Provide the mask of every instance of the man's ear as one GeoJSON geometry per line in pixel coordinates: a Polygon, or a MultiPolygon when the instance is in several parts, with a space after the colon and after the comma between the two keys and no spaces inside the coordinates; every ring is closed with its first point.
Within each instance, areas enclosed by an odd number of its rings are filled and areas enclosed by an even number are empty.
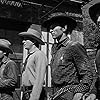
{"type": "Polygon", "coordinates": [[[64,33],[67,29],[67,25],[65,25],[63,29],[62,27],[62,29],[64,33]]]}

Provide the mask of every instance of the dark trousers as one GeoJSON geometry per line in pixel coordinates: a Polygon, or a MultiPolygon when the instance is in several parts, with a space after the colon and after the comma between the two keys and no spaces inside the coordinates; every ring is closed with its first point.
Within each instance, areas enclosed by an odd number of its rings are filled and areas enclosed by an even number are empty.
{"type": "MultiPolygon", "coordinates": [[[[47,96],[47,94],[44,88],[45,87],[43,87],[41,92],[39,100],[46,100],[47,96]]],[[[28,92],[24,93],[23,94],[22,100],[29,100],[31,91],[29,90],[28,92]]]]}
{"type": "Polygon", "coordinates": [[[43,87],[41,92],[39,100],[47,100],[47,94],[45,88],[43,87]]]}

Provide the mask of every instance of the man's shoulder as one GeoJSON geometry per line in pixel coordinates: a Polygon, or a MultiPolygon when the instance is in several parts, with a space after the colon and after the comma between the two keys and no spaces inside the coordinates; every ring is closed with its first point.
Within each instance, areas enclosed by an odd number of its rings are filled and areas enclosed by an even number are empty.
{"type": "Polygon", "coordinates": [[[15,61],[10,59],[7,63],[16,64],[16,62],[15,61]]]}
{"type": "Polygon", "coordinates": [[[45,53],[41,50],[37,50],[35,53],[36,56],[39,56],[46,57],[45,53]]]}
{"type": "Polygon", "coordinates": [[[77,41],[76,42],[72,42],[72,46],[79,46],[83,44],[81,44],[77,41]]]}
{"type": "Polygon", "coordinates": [[[10,63],[14,63],[16,62],[8,57],[5,62],[5,64],[10,63]]]}
{"type": "Polygon", "coordinates": [[[80,45],[78,42],[69,41],[71,42],[67,43],[69,44],[65,46],[68,48],[69,46],[69,48],[72,47],[76,47],[80,45]]]}
{"type": "Polygon", "coordinates": [[[85,49],[84,45],[83,45],[77,41],[78,42],[72,42],[71,46],[74,47],[80,48],[81,47],[85,49]]]}
{"type": "Polygon", "coordinates": [[[71,41],[66,48],[72,51],[76,51],[75,52],[79,50],[79,51],[82,50],[80,51],[85,51],[86,53],[86,50],[84,46],[85,45],[80,44],[82,43],[76,42],[71,41]]]}

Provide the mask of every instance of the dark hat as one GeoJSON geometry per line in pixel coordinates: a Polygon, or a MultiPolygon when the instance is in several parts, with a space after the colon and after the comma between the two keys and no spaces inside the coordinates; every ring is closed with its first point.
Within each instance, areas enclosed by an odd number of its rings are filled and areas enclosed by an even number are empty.
{"type": "Polygon", "coordinates": [[[23,37],[21,38],[26,38],[32,41],[36,41],[42,45],[44,45],[44,42],[42,40],[42,36],[41,27],[38,25],[32,24],[28,30],[26,31],[28,32],[23,32],[19,33],[19,36],[23,37]]]}
{"type": "Polygon", "coordinates": [[[95,24],[97,24],[97,19],[99,14],[100,16],[100,0],[99,1],[99,2],[93,5],[89,8],[89,13],[90,17],[95,24]]]}
{"type": "Polygon", "coordinates": [[[50,18],[45,21],[44,22],[42,25],[42,27],[49,29],[52,24],[58,23],[60,25],[68,25],[71,30],[72,30],[76,27],[77,23],[76,22],[73,18],[69,17],[64,13],[61,13],[54,16],[51,16],[50,18]]]}
{"type": "Polygon", "coordinates": [[[11,53],[12,55],[13,52],[10,47],[11,44],[8,40],[4,39],[0,39],[0,50],[1,50],[7,53],[11,53]]]}

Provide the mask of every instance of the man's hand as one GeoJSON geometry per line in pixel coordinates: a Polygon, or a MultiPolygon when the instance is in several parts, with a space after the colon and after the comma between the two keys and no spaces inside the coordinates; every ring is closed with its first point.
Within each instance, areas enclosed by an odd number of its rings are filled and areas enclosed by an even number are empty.
{"type": "Polygon", "coordinates": [[[73,98],[73,100],[81,100],[83,94],[81,93],[76,93],[73,98]]]}

